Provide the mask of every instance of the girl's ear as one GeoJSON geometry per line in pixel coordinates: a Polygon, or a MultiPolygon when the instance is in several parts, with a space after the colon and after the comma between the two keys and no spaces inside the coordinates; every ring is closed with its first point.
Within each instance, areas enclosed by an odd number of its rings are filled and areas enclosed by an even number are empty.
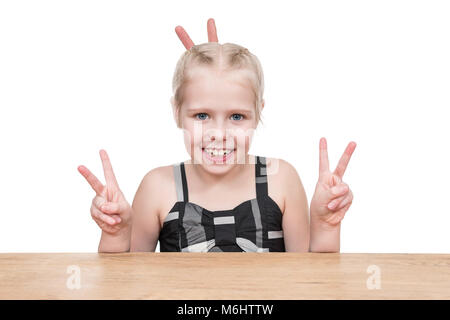
{"type": "Polygon", "coordinates": [[[179,129],[178,120],[178,111],[175,105],[174,97],[173,96],[170,98],[170,102],[172,107],[173,116],[176,124],[179,129]]]}

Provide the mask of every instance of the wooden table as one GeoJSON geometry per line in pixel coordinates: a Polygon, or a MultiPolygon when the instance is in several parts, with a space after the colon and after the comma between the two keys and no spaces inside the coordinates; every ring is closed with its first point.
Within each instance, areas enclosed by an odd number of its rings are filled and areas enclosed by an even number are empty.
{"type": "Polygon", "coordinates": [[[331,253],[145,253],[102,254],[94,253],[0,253],[0,299],[228,299],[286,299],[290,300],[305,299],[450,299],[450,255],[438,254],[371,254],[331,253]]]}

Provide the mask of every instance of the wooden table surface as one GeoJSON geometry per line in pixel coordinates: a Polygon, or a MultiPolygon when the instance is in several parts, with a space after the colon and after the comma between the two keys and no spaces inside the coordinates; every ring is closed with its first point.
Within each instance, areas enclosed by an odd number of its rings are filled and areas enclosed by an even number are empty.
{"type": "Polygon", "coordinates": [[[296,300],[301,299],[450,299],[450,254],[378,254],[332,253],[167,253],[123,253],[119,254],[93,253],[0,253],[0,299],[196,299],[276,299],[296,300]],[[376,276],[381,287],[368,285],[368,279],[376,276]],[[379,270],[376,275],[372,270],[379,270]]]}

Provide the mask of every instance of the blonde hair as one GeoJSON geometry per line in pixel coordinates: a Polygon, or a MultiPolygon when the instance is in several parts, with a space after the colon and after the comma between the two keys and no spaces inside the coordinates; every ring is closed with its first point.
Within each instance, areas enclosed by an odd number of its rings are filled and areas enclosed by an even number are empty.
{"type": "Polygon", "coordinates": [[[207,66],[214,67],[221,71],[244,70],[248,71],[251,87],[255,97],[255,101],[256,125],[260,120],[262,123],[261,112],[263,100],[264,82],[263,70],[258,58],[254,55],[246,48],[236,44],[230,43],[220,44],[216,42],[209,42],[192,46],[190,50],[185,51],[181,56],[177,63],[172,81],[173,97],[172,103],[178,112],[177,125],[181,129],[180,109],[183,102],[183,90],[189,80],[189,68],[196,66],[207,66]]]}

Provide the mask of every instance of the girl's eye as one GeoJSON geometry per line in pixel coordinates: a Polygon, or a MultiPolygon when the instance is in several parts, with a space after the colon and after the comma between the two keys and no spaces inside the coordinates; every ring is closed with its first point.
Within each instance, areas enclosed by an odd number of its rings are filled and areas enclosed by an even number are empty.
{"type": "Polygon", "coordinates": [[[206,113],[199,113],[195,115],[196,118],[200,120],[205,120],[207,115],[206,113]],[[200,119],[199,117],[200,115],[200,119]]]}
{"type": "MultiPolygon", "coordinates": [[[[195,115],[196,119],[201,120],[206,120],[208,116],[206,113],[198,113],[196,114],[195,115]]],[[[234,114],[231,116],[232,120],[236,120],[238,121],[243,119],[245,117],[241,114],[234,114]]]]}
{"type": "Polygon", "coordinates": [[[232,117],[233,120],[240,120],[244,118],[245,117],[241,114],[233,114],[232,117]]]}

